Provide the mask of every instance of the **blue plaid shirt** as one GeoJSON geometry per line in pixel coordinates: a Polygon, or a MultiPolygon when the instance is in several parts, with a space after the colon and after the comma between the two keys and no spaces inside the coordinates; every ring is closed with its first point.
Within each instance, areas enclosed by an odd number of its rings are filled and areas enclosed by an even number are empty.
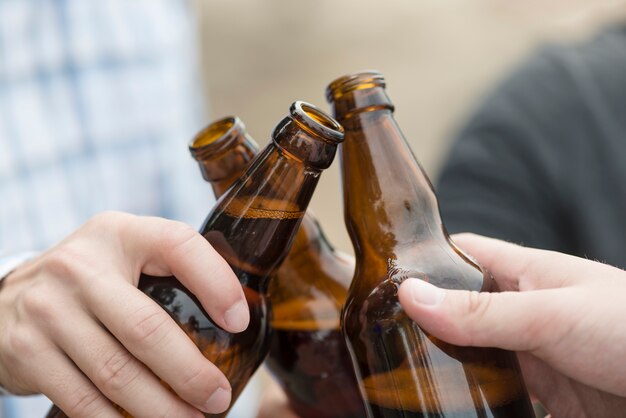
{"type": "Polygon", "coordinates": [[[186,4],[183,0],[0,0],[0,251],[7,252],[42,249],[61,239],[95,213],[109,209],[176,218],[199,226],[210,202],[211,196],[186,148],[187,142],[200,127],[199,82],[195,72],[195,35],[186,4]]]}
{"type": "MultiPolygon", "coordinates": [[[[60,240],[97,212],[110,209],[168,217],[199,226],[214,199],[186,150],[186,143],[200,127],[202,113],[195,59],[195,32],[185,0],[0,0],[0,255],[43,249],[60,240]]],[[[0,415],[41,418],[45,412],[33,409],[33,404],[5,400],[0,406],[0,415]]]]}

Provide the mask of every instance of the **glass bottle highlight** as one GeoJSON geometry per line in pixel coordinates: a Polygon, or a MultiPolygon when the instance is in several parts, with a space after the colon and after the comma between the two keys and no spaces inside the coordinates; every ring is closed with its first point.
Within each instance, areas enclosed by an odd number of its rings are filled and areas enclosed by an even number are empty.
{"type": "Polygon", "coordinates": [[[515,353],[493,348],[457,347],[436,339],[419,328],[404,312],[397,298],[398,286],[407,277],[419,278],[444,288],[489,291],[493,283],[477,263],[465,254],[450,240],[440,217],[437,199],[430,181],[416,160],[393,117],[394,106],[385,92],[385,80],[380,73],[369,71],[339,78],[328,85],[327,96],[335,116],[345,129],[345,140],[340,151],[343,185],[345,222],[356,253],[356,271],[342,316],[342,327],[357,374],[369,417],[400,418],[436,417],[441,418],[534,418],[515,353]]]}
{"type": "MultiPolygon", "coordinates": [[[[340,332],[340,314],[354,270],[354,262],[352,258],[335,250],[326,239],[318,222],[308,211],[304,217],[291,249],[275,276],[270,280],[269,293],[272,301],[273,317],[271,324],[273,335],[270,353],[265,363],[287,394],[291,408],[299,418],[361,418],[365,416],[363,403],[348,352],[340,332]]],[[[244,124],[237,117],[228,117],[215,122],[200,133],[191,144],[190,151],[197,160],[204,178],[211,183],[216,196],[221,196],[236,178],[242,175],[251,158],[258,150],[256,143],[246,132],[244,124]]]]}

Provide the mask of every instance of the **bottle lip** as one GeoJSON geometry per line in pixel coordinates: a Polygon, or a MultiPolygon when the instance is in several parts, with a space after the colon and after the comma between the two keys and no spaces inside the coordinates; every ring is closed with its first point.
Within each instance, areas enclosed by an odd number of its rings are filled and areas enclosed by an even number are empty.
{"type": "Polygon", "coordinates": [[[334,143],[342,143],[344,136],[344,131],[343,126],[328,114],[320,109],[316,106],[303,101],[294,101],[290,107],[290,115],[294,121],[299,124],[302,128],[327,142],[334,143]]]}
{"type": "Polygon", "coordinates": [[[372,88],[377,87],[385,87],[386,85],[385,79],[381,72],[374,70],[365,70],[362,71],[342,76],[332,81],[326,88],[326,97],[329,103],[331,103],[339,99],[344,95],[352,91],[372,88]]]}
{"type": "Polygon", "coordinates": [[[212,122],[195,135],[189,144],[189,149],[193,157],[197,159],[204,159],[209,158],[222,151],[235,141],[238,138],[245,135],[245,125],[239,117],[235,116],[228,116],[212,122]]]}

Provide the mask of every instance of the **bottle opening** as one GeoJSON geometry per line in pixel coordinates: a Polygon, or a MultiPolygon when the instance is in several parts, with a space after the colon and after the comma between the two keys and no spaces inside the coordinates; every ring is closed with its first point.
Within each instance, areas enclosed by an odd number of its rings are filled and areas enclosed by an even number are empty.
{"type": "Polygon", "coordinates": [[[226,134],[235,124],[235,117],[228,117],[212,123],[196,135],[196,137],[192,140],[191,147],[198,148],[214,143],[226,134]]]}
{"type": "Polygon", "coordinates": [[[340,143],[343,139],[343,128],[335,119],[312,104],[300,101],[295,101],[290,108],[290,114],[295,121],[304,129],[328,142],[340,143]]]}
{"type": "Polygon", "coordinates": [[[369,70],[343,76],[336,79],[329,84],[326,90],[326,94],[328,102],[333,102],[339,99],[344,95],[355,90],[359,90],[368,89],[376,87],[385,87],[386,85],[384,77],[380,72],[373,70],[369,70]]]}
{"type": "Polygon", "coordinates": [[[235,116],[229,116],[211,123],[197,134],[192,140],[189,146],[190,151],[194,157],[206,158],[221,150],[232,141],[245,133],[245,126],[241,120],[235,116]]]}

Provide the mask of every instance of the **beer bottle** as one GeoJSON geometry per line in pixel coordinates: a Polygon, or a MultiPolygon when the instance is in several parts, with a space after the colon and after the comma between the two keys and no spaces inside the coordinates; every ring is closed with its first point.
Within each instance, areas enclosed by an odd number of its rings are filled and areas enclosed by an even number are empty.
{"type": "MultiPolygon", "coordinates": [[[[270,307],[267,293],[269,279],[287,254],[322,171],[332,163],[338,143],[343,139],[342,128],[336,121],[314,106],[303,102],[294,102],[290,108],[290,114],[277,124],[270,143],[254,160],[244,175],[223,195],[205,221],[200,232],[229,264],[241,282],[250,310],[250,324],[245,331],[235,334],[228,333],[215,324],[201,306],[200,302],[174,277],[155,277],[144,275],[140,278],[139,288],[163,307],[185,331],[208,359],[224,373],[231,384],[233,403],[254,372],[263,361],[270,349],[270,307]]],[[[220,414],[206,414],[207,417],[225,417],[226,412],[220,414]]]]}
{"type": "MultiPolygon", "coordinates": [[[[270,353],[265,364],[286,392],[292,410],[301,418],[361,418],[366,416],[350,358],[340,331],[340,314],[354,270],[354,262],[352,258],[335,250],[326,239],[317,220],[307,211],[289,253],[269,285],[273,314],[271,325],[273,335],[270,353]]],[[[221,196],[236,178],[243,173],[249,162],[251,156],[257,152],[257,145],[247,134],[241,119],[230,117],[215,122],[199,133],[192,142],[190,150],[199,165],[204,178],[210,182],[216,196],[221,196]]]]}
{"type": "Polygon", "coordinates": [[[189,145],[189,149],[192,156],[198,163],[203,178],[210,183],[216,198],[221,197],[233,184],[236,180],[244,174],[251,161],[258,152],[260,146],[247,134],[244,123],[237,117],[231,116],[213,122],[197,134],[189,145]]]}
{"type": "Polygon", "coordinates": [[[456,347],[437,339],[423,331],[406,315],[398,301],[397,290],[402,281],[409,277],[419,278],[444,288],[489,291],[494,282],[477,263],[465,254],[450,240],[440,217],[437,199],[430,181],[416,160],[393,117],[394,106],[387,95],[383,76],[376,72],[363,72],[338,78],[327,87],[327,96],[335,116],[345,129],[345,141],[340,152],[343,183],[345,222],[356,253],[356,269],[342,317],[342,328],[355,368],[369,417],[400,418],[436,417],[441,418],[527,418],[534,417],[515,353],[493,348],[456,347]]]}

